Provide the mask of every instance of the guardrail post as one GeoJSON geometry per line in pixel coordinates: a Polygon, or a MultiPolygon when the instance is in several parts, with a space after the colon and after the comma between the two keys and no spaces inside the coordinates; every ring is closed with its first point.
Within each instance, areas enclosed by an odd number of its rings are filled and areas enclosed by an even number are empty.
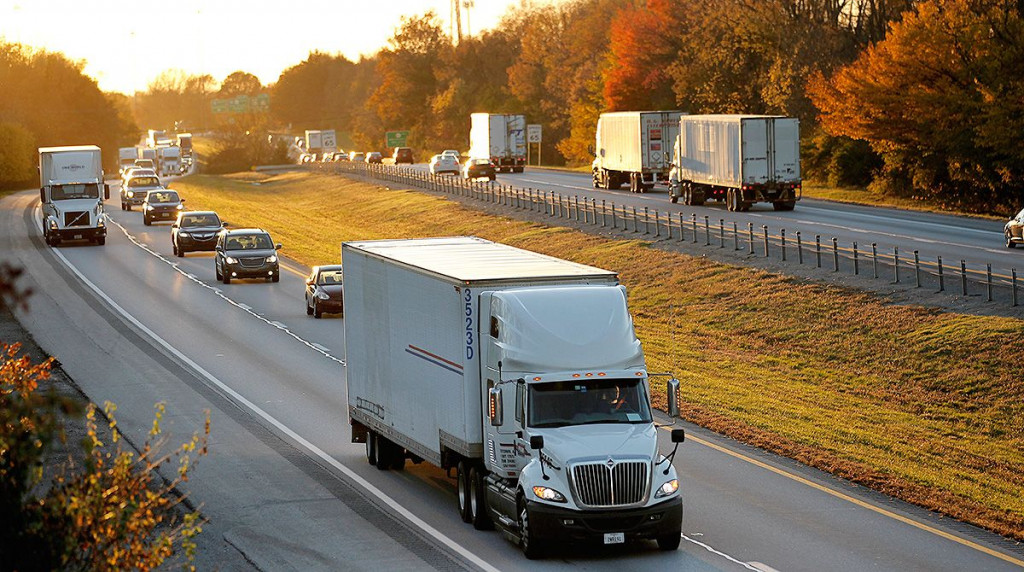
{"type": "Polygon", "coordinates": [[[659,211],[655,208],[654,215],[655,237],[660,237],[660,215],[659,211]]]}
{"type": "Polygon", "coordinates": [[[645,219],[645,229],[644,233],[645,235],[649,234],[649,214],[648,207],[644,206],[646,207],[643,207],[645,219]]]}
{"type": "Polygon", "coordinates": [[[877,244],[872,242],[871,246],[872,250],[872,260],[873,274],[873,278],[878,279],[877,248],[877,244]]]}
{"type": "Polygon", "coordinates": [[[724,219],[720,219],[720,223],[719,227],[720,233],[720,248],[724,248],[724,236],[725,230],[724,223],[724,219]]]}
{"type": "Polygon", "coordinates": [[[853,242],[853,260],[855,275],[859,275],[858,249],[857,242],[853,242]]]}
{"type": "Polygon", "coordinates": [[[785,232],[784,228],[780,230],[780,237],[781,251],[782,261],[786,261],[786,247],[785,232]]]}
{"type": "Polygon", "coordinates": [[[679,223],[679,241],[681,242],[685,240],[684,225],[684,220],[682,212],[678,213],[679,223]]]}
{"type": "Polygon", "coordinates": [[[633,208],[632,206],[632,212],[634,224],[634,228],[633,232],[636,233],[638,232],[638,218],[637,213],[635,205],[633,208]]]}
{"type": "Polygon", "coordinates": [[[601,226],[606,228],[606,217],[607,213],[606,200],[602,198],[601,221],[601,226]]]}
{"type": "Polygon", "coordinates": [[[833,252],[834,264],[834,272],[838,272],[839,268],[838,238],[832,237],[833,252]]]}
{"type": "Polygon", "coordinates": [[[965,260],[961,258],[961,276],[962,294],[967,297],[967,285],[966,264],[965,260]]]}
{"type": "Polygon", "coordinates": [[[821,268],[822,265],[821,260],[821,252],[820,235],[815,235],[815,240],[816,248],[815,246],[817,263],[817,268],[821,268]]]}
{"type": "Polygon", "coordinates": [[[992,301],[992,278],[991,263],[987,263],[987,301],[990,302],[992,301]]]}
{"type": "Polygon", "coordinates": [[[748,223],[748,232],[749,250],[749,254],[752,255],[754,254],[754,238],[753,223],[748,223]]]}
{"type": "Polygon", "coordinates": [[[939,290],[940,292],[944,291],[944,276],[943,269],[942,260],[941,256],[937,256],[938,275],[939,285],[939,290]]]}
{"type": "Polygon", "coordinates": [[[899,257],[898,246],[894,246],[893,250],[894,270],[894,283],[900,283],[899,272],[899,257]]]}
{"type": "Polygon", "coordinates": [[[763,236],[764,254],[765,258],[769,256],[769,244],[768,225],[762,225],[763,236]]]}
{"type": "Polygon", "coordinates": [[[1018,305],[1017,292],[1017,273],[1014,267],[1011,271],[1011,282],[1012,302],[1012,306],[1015,307],[1018,305]]]}
{"type": "Polygon", "coordinates": [[[591,202],[591,214],[592,212],[591,220],[592,218],[591,223],[592,224],[596,225],[597,223],[596,214],[597,216],[596,203],[596,199],[592,199],[591,202]]]}
{"type": "Polygon", "coordinates": [[[919,255],[919,250],[914,250],[914,262],[915,268],[916,286],[914,287],[921,288],[920,264],[919,255]]]}
{"type": "Polygon", "coordinates": [[[704,226],[705,230],[706,242],[705,246],[710,246],[710,235],[709,216],[705,214],[704,219],[704,226]]]}
{"type": "Polygon", "coordinates": [[[796,237],[797,241],[798,259],[798,263],[802,265],[803,263],[802,243],[801,232],[797,230],[796,237]]]}
{"type": "Polygon", "coordinates": [[[623,229],[624,231],[628,231],[628,225],[627,212],[626,205],[622,205],[622,211],[623,229]]]}
{"type": "Polygon", "coordinates": [[[693,242],[695,245],[698,241],[698,235],[697,216],[696,212],[691,214],[692,226],[694,235],[693,242]]]}
{"type": "Polygon", "coordinates": [[[740,249],[739,244],[738,229],[737,222],[733,220],[733,224],[734,246],[734,251],[738,251],[740,249]]]}

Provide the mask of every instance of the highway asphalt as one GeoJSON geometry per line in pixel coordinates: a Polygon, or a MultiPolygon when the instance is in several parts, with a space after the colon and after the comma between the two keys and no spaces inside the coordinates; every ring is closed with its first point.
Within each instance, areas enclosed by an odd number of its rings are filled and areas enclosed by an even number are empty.
{"type": "MultiPolygon", "coordinates": [[[[681,475],[685,509],[682,546],[675,552],[659,552],[653,543],[606,549],[573,548],[542,562],[530,562],[496,532],[478,532],[458,519],[453,479],[424,463],[400,472],[381,472],[366,463],[362,445],[350,443],[346,412],[344,344],[341,318],[331,315],[319,321],[304,314],[302,268],[288,261],[280,283],[237,281],[225,286],[214,280],[212,254],[194,253],[183,259],[171,255],[168,225],[142,226],[141,213],[107,209],[113,223],[105,247],[68,244],[54,249],[45,246],[38,230],[37,195],[28,191],[0,201],[0,258],[24,267],[34,293],[31,310],[18,316],[44,349],[56,357],[92,400],[117,402],[120,427],[139,440],[148,430],[155,402],[167,403],[166,425],[177,443],[201,427],[204,409],[213,412],[211,455],[202,460],[187,490],[211,521],[205,533],[223,539],[260,569],[569,569],[608,570],[648,568],[694,570],[1009,570],[1024,567],[1024,551],[1004,539],[868,491],[796,463],[741,445],[691,425],[674,463],[681,475]]],[[[794,213],[754,212],[746,216],[812,217],[815,206],[802,202],[794,213]]],[[[579,182],[574,175],[549,174],[547,180],[579,182]]],[[[632,197],[625,191],[614,195],[650,201],[657,195],[632,197]]],[[[665,430],[661,449],[671,450],[665,430]]],[[[539,175],[527,171],[522,182],[539,175]]]]}

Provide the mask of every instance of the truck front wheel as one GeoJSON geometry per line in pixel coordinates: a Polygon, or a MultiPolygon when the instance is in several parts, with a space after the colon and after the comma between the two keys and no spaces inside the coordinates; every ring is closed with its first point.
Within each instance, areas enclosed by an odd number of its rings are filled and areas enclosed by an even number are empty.
{"type": "Polygon", "coordinates": [[[533,531],[530,525],[530,511],[524,498],[520,497],[518,505],[518,521],[520,537],[520,547],[525,557],[532,560],[543,557],[545,548],[542,542],[533,531]]]}
{"type": "Polygon", "coordinates": [[[672,551],[677,550],[681,542],[681,529],[672,534],[661,536],[656,539],[659,549],[665,551],[672,551]]]}

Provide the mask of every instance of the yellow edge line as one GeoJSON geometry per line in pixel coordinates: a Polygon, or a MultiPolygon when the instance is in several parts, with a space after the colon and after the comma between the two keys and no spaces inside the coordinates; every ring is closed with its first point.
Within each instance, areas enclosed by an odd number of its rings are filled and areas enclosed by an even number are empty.
{"type": "Polygon", "coordinates": [[[290,264],[292,263],[285,263],[284,263],[283,259],[280,265],[283,269],[297,276],[304,278],[308,276],[309,272],[303,272],[297,269],[290,264]]]}
{"type": "Polygon", "coordinates": [[[687,439],[719,451],[738,459],[742,460],[823,492],[888,517],[968,547],[977,550],[1018,566],[1024,567],[1024,561],[1014,557],[981,545],[974,542],[946,532],[871,504],[771,465],[736,452],[724,447],[694,436],[687,435],[687,439]]]}

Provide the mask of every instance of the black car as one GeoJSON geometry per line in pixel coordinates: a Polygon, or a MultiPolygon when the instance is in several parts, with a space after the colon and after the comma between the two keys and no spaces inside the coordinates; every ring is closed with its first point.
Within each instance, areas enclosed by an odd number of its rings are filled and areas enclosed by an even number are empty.
{"type": "Polygon", "coordinates": [[[495,168],[489,159],[481,158],[468,159],[464,164],[463,169],[463,178],[468,179],[473,179],[485,177],[492,181],[496,178],[495,168]]]}
{"type": "Polygon", "coordinates": [[[142,204],[144,225],[150,226],[153,222],[159,220],[176,220],[178,214],[183,208],[184,199],[181,199],[176,191],[165,189],[161,189],[148,192],[142,204]]]}
{"type": "Polygon", "coordinates": [[[215,251],[217,235],[224,226],[216,212],[208,211],[187,211],[179,214],[171,229],[172,250],[177,257],[184,257],[187,252],[200,251],[215,251]]]}
{"type": "Polygon", "coordinates": [[[276,252],[283,245],[273,243],[269,234],[261,229],[236,229],[234,230],[224,230],[219,233],[215,249],[215,270],[216,278],[228,285],[233,278],[262,278],[269,281],[280,282],[279,260],[276,252]]]}
{"type": "Polygon", "coordinates": [[[306,280],[305,298],[307,315],[312,315],[317,319],[321,318],[323,313],[344,313],[343,296],[343,274],[341,265],[327,265],[314,267],[306,280]]]}
{"type": "Polygon", "coordinates": [[[414,158],[412,149],[408,147],[394,147],[393,158],[395,165],[404,163],[413,164],[414,162],[414,158]]]}

